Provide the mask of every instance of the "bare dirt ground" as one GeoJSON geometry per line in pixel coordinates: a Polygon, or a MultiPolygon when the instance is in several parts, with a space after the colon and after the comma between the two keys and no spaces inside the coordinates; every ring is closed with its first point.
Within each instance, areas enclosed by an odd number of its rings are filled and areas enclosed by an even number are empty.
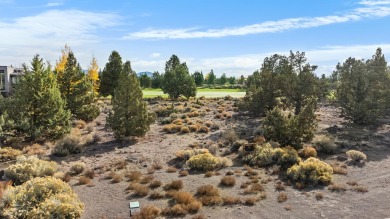
{"type": "MultiPolygon", "coordinates": [[[[344,184],[348,190],[341,192],[332,192],[327,187],[319,186],[300,189],[288,185],[282,176],[270,174],[271,170],[262,168],[255,170],[260,173],[260,179],[265,188],[267,198],[258,202],[253,206],[243,205],[204,207],[198,212],[209,218],[318,218],[390,218],[390,201],[390,122],[384,120],[375,125],[367,127],[355,126],[347,123],[340,115],[340,110],[332,106],[321,105],[317,113],[319,122],[317,134],[326,134],[333,137],[339,147],[338,154],[319,157],[329,163],[337,162],[341,165],[346,165],[347,175],[334,175],[334,182],[344,184]],[[345,153],[348,149],[362,150],[369,158],[365,164],[353,164],[344,159],[345,153]],[[276,200],[280,192],[275,190],[275,185],[280,179],[286,186],[287,201],[280,203],[276,200]],[[367,186],[368,192],[363,193],[354,191],[345,183],[349,181],[355,181],[360,185],[367,186]],[[317,193],[322,193],[324,198],[318,201],[315,197],[317,193]]],[[[103,122],[94,129],[103,139],[97,144],[89,146],[80,154],[61,158],[51,158],[62,164],[65,169],[71,162],[80,160],[86,163],[88,167],[95,170],[97,174],[90,185],[79,185],[76,176],[69,183],[74,189],[85,206],[84,219],[102,218],[129,218],[129,201],[140,201],[141,207],[151,204],[163,209],[168,206],[169,199],[151,200],[147,198],[137,198],[125,191],[129,183],[125,179],[118,183],[114,183],[109,179],[105,179],[108,173],[115,170],[115,163],[119,161],[126,161],[126,168],[116,170],[117,174],[123,174],[125,170],[138,170],[147,175],[147,170],[157,163],[163,165],[162,169],[155,171],[152,175],[164,184],[180,179],[184,184],[183,190],[194,194],[199,186],[209,184],[218,186],[223,196],[229,195],[244,198],[250,196],[244,195],[240,185],[249,179],[242,174],[235,174],[237,182],[234,187],[228,188],[219,186],[220,179],[229,171],[241,170],[244,174],[243,164],[237,158],[236,154],[227,155],[234,161],[233,166],[218,170],[218,174],[207,179],[202,172],[190,172],[188,176],[180,177],[178,172],[172,173],[167,172],[168,166],[175,166],[179,168],[181,163],[175,159],[175,153],[179,150],[188,148],[189,144],[196,142],[206,147],[216,143],[226,129],[234,128],[241,139],[251,139],[254,128],[260,124],[259,120],[233,112],[233,101],[225,102],[225,111],[233,115],[231,119],[218,119],[214,117],[218,106],[217,100],[209,100],[200,110],[207,108],[212,109],[203,117],[192,118],[212,122],[219,125],[220,129],[209,133],[167,134],[163,132],[163,126],[157,122],[152,126],[146,136],[133,142],[119,143],[115,141],[113,135],[104,128],[106,114],[102,114],[98,119],[103,122]]],[[[224,154],[225,148],[221,147],[216,151],[220,157],[224,154]]],[[[192,218],[194,215],[188,215],[184,218],[192,218]]],[[[156,191],[163,191],[159,187],[156,191]]],[[[151,107],[156,108],[157,104],[151,107]]]]}

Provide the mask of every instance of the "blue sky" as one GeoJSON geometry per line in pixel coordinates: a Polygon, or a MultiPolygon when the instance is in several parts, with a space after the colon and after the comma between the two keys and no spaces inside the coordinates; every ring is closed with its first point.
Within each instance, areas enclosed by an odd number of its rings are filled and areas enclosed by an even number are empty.
{"type": "Polygon", "coordinates": [[[388,58],[390,54],[390,0],[280,0],[268,1],[246,0],[241,1],[227,0],[168,0],[124,0],[102,1],[82,0],[42,1],[0,0],[0,65],[18,65],[29,62],[35,53],[54,64],[60,55],[65,43],[71,47],[83,68],[87,69],[92,56],[96,57],[101,68],[105,65],[112,50],[117,50],[124,60],[130,60],[135,71],[163,71],[165,62],[173,54],[177,54],[182,61],[186,61],[191,72],[198,70],[208,73],[212,68],[216,74],[220,75],[225,72],[229,76],[248,75],[259,69],[264,58],[275,53],[286,54],[291,50],[305,51],[309,62],[319,66],[317,74],[330,74],[338,62],[343,62],[347,57],[370,58],[377,47],[381,47],[388,58]]]}

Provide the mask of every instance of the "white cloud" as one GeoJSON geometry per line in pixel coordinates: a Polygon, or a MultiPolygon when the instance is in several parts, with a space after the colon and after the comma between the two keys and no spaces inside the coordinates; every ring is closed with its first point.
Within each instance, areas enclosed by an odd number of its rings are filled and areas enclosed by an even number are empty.
{"type": "Polygon", "coordinates": [[[89,63],[91,56],[91,52],[86,50],[91,50],[92,46],[100,40],[95,33],[101,29],[115,26],[118,18],[116,14],[89,12],[77,10],[51,10],[32,16],[21,17],[5,21],[0,21],[0,48],[7,48],[5,52],[0,53],[0,59],[3,64],[21,64],[14,61],[21,60],[26,61],[31,59],[35,53],[40,53],[43,58],[48,58],[53,64],[60,54],[60,50],[66,43],[73,48],[77,48],[81,50],[78,54],[78,60],[85,58],[85,63],[89,63]]]}
{"type": "MultiPolygon", "coordinates": [[[[189,58],[181,58],[181,61],[186,62],[191,72],[198,71],[203,71],[203,73],[208,73],[212,68],[217,75],[225,73],[229,76],[251,75],[255,70],[260,69],[262,63],[265,57],[275,54],[289,55],[289,51],[274,51],[270,52],[257,54],[246,54],[228,57],[221,57],[201,59],[189,58]]],[[[317,75],[325,74],[327,75],[331,74],[338,62],[344,62],[348,57],[352,57],[368,59],[373,55],[378,47],[381,47],[384,54],[388,57],[390,57],[390,44],[374,44],[370,45],[338,46],[318,48],[318,49],[306,51],[306,56],[310,64],[319,66],[316,72],[317,75]]],[[[163,73],[165,64],[164,60],[153,61],[141,60],[136,60],[132,62],[132,67],[138,71],[152,71],[157,70],[163,73]]]]}
{"type": "Polygon", "coordinates": [[[63,3],[59,2],[50,2],[46,4],[46,7],[55,7],[63,5],[63,3]]]}
{"type": "Polygon", "coordinates": [[[160,53],[153,53],[149,56],[152,58],[156,58],[160,57],[160,53]]]}
{"type": "Polygon", "coordinates": [[[290,18],[274,21],[266,21],[261,23],[236,27],[217,29],[204,29],[196,27],[177,29],[154,29],[150,28],[139,32],[130,33],[123,37],[125,39],[180,39],[203,38],[217,38],[231,36],[239,36],[253,34],[258,34],[279,32],[288,30],[310,28],[333,24],[342,23],[361,20],[366,18],[379,17],[385,17],[390,15],[390,1],[363,1],[359,3],[365,5],[365,7],[360,7],[339,15],[333,15],[318,17],[306,17],[290,18]]]}

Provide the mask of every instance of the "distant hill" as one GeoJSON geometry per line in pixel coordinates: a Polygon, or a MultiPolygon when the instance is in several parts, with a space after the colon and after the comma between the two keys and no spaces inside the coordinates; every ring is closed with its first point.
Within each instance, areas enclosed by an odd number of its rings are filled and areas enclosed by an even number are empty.
{"type": "Polygon", "coordinates": [[[137,74],[138,78],[139,77],[145,74],[149,77],[152,77],[153,73],[151,72],[140,72],[138,73],[137,74]]]}

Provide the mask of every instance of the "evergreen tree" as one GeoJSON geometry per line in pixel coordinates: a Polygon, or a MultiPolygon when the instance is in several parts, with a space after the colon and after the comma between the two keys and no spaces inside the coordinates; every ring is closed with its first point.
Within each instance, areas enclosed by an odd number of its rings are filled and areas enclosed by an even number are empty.
{"type": "Polygon", "coordinates": [[[226,84],[228,80],[226,74],[227,73],[223,73],[220,78],[219,80],[219,84],[224,85],[226,84]]]}
{"type": "Polygon", "coordinates": [[[97,106],[93,104],[95,95],[94,94],[94,88],[92,83],[86,76],[83,72],[72,51],[71,50],[68,54],[67,60],[64,71],[62,74],[62,76],[57,78],[59,86],[62,96],[66,101],[67,107],[78,119],[82,119],[86,121],[90,121],[96,118],[99,114],[99,110],[97,106]]]}
{"type": "Polygon", "coordinates": [[[231,86],[232,85],[236,84],[236,78],[233,76],[228,78],[228,82],[231,86]]]}
{"type": "Polygon", "coordinates": [[[44,138],[45,139],[57,139],[69,132],[71,127],[70,118],[70,112],[65,108],[66,104],[62,97],[56,80],[49,66],[45,66],[42,59],[41,60],[37,54],[31,62],[31,67],[24,66],[25,74],[16,88],[15,97],[18,109],[18,116],[15,120],[16,124],[21,125],[22,123],[26,135],[32,140],[44,138]]]}
{"type": "Polygon", "coordinates": [[[149,126],[154,122],[155,118],[154,113],[148,113],[146,102],[143,101],[142,96],[142,91],[139,85],[139,83],[135,74],[131,73],[132,74],[120,74],[120,78],[118,86],[115,90],[115,94],[112,100],[112,112],[107,119],[107,126],[113,130],[115,136],[117,140],[122,140],[127,137],[144,136],[149,129],[149,126]]]}
{"type": "Polygon", "coordinates": [[[151,78],[151,87],[154,88],[161,88],[162,80],[163,80],[163,76],[157,71],[155,72],[154,72],[151,78]]]}
{"type": "Polygon", "coordinates": [[[196,71],[192,76],[195,82],[196,86],[202,86],[204,82],[204,77],[202,72],[196,71]]]}
{"type": "Polygon", "coordinates": [[[196,96],[196,85],[193,78],[189,75],[188,69],[185,63],[180,63],[179,59],[176,55],[172,55],[169,61],[166,62],[166,71],[163,77],[162,89],[164,93],[166,93],[172,98],[177,98],[181,96],[184,96],[188,98],[196,96]]]}
{"type": "Polygon", "coordinates": [[[122,71],[123,67],[122,59],[118,52],[113,50],[109,58],[108,63],[106,63],[105,67],[102,72],[100,86],[100,92],[102,96],[114,95],[114,91],[117,86],[118,86],[119,80],[119,76],[122,71]]]}
{"type": "Polygon", "coordinates": [[[206,80],[207,84],[211,85],[215,84],[216,78],[215,74],[214,73],[212,68],[210,72],[210,74],[209,72],[206,76],[206,80]]]}
{"type": "Polygon", "coordinates": [[[151,82],[152,82],[150,77],[146,74],[142,74],[139,78],[141,88],[150,88],[151,86],[151,82]]]}
{"type": "Polygon", "coordinates": [[[245,77],[242,75],[241,74],[239,81],[238,79],[238,84],[244,85],[245,83],[245,77]]]}

